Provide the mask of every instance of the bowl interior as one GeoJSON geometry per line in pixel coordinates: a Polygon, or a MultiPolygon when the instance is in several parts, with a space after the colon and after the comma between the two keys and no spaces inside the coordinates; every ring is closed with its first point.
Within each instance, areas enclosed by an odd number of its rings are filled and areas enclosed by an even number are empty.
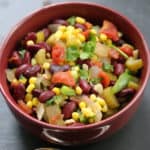
{"type": "Polygon", "coordinates": [[[40,10],[33,13],[25,18],[19,23],[14,27],[4,42],[1,51],[0,59],[1,67],[1,73],[0,78],[1,88],[5,97],[6,97],[7,101],[12,102],[14,106],[16,104],[9,92],[6,80],[5,71],[7,64],[8,57],[9,57],[12,51],[16,49],[16,46],[20,40],[24,37],[26,33],[33,31],[35,31],[45,26],[51,22],[52,20],[60,18],[66,18],[70,16],[81,16],[92,22],[94,24],[101,24],[104,19],[106,19],[112,21],[125,36],[128,40],[129,41],[134,44],[136,48],[140,50],[140,55],[143,60],[145,60],[144,63],[144,68],[142,72],[141,83],[142,85],[147,75],[148,69],[148,57],[147,55],[148,49],[145,42],[143,38],[134,25],[130,22],[124,17],[116,12],[102,6],[96,5],[97,4],[76,3],[64,3],[64,4],[48,6],[43,8],[40,10]]]}

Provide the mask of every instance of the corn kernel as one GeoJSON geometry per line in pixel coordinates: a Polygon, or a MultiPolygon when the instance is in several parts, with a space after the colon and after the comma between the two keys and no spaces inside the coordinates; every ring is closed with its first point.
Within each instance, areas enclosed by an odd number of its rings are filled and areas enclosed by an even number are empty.
{"type": "Polygon", "coordinates": [[[34,41],[30,40],[29,39],[26,43],[28,47],[29,46],[34,45],[34,41]]]}
{"type": "Polygon", "coordinates": [[[80,17],[76,17],[76,22],[82,24],[84,24],[86,21],[84,18],[80,17]]]}
{"type": "Polygon", "coordinates": [[[37,80],[37,78],[35,77],[30,77],[29,82],[31,84],[35,84],[37,80]]]}
{"type": "Polygon", "coordinates": [[[100,36],[100,40],[102,41],[106,41],[107,40],[107,36],[105,34],[101,33],[100,36]]]}
{"type": "Polygon", "coordinates": [[[32,102],[33,106],[37,106],[39,103],[39,102],[38,98],[34,97],[32,100],[32,102]]]}
{"type": "Polygon", "coordinates": [[[91,100],[94,101],[96,100],[96,95],[95,94],[91,94],[90,97],[91,100]]]}
{"type": "Polygon", "coordinates": [[[22,78],[19,78],[19,82],[25,84],[27,81],[28,80],[24,77],[20,77],[22,78]]]}
{"type": "Polygon", "coordinates": [[[101,110],[103,112],[107,112],[108,110],[108,109],[107,105],[104,105],[101,110]]]}
{"type": "Polygon", "coordinates": [[[104,93],[103,92],[103,88],[102,84],[98,83],[99,84],[94,85],[94,90],[100,94],[104,93]]]}
{"type": "Polygon", "coordinates": [[[96,100],[101,106],[104,106],[106,104],[105,100],[99,97],[97,97],[96,100]]]}
{"type": "Polygon", "coordinates": [[[19,81],[17,79],[13,79],[12,82],[14,84],[18,84],[19,81]]]}
{"type": "Polygon", "coordinates": [[[79,113],[77,112],[74,112],[72,113],[72,117],[76,122],[79,118],[79,113]]]}
{"type": "Polygon", "coordinates": [[[69,25],[67,28],[67,31],[71,31],[72,32],[75,28],[74,27],[69,25]]]}
{"type": "Polygon", "coordinates": [[[94,61],[97,61],[98,59],[97,55],[93,55],[91,59],[94,61]]]}
{"type": "Polygon", "coordinates": [[[79,76],[78,72],[74,70],[72,70],[71,73],[75,80],[77,80],[79,76]]]}
{"type": "Polygon", "coordinates": [[[82,66],[83,70],[89,71],[88,70],[89,68],[87,64],[83,64],[82,66]]]}
{"type": "Polygon", "coordinates": [[[111,39],[107,39],[106,42],[107,45],[111,45],[112,44],[112,40],[111,39]]]}
{"type": "Polygon", "coordinates": [[[84,102],[80,102],[79,105],[80,109],[82,109],[86,107],[86,103],[84,102]]]}
{"type": "Polygon", "coordinates": [[[95,29],[91,29],[90,32],[93,34],[97,34],[97,31],[95,29]]]}
{"type": "Polygon", "coordinates": [[[26,107],[32,108],[33,104],[32,105],[32,101],[28,101],[26,105],[28,106],[26,107]]]}
{"type": "Polygon", "coordinates": [[[37,63],[35,58],[32,58],[31,60],[31,64],[34,65],[38,64],[37,63]]]}
{"type": "Polygon", "coordinates": [[[74,66],[76,67],[72,67],[72,71],[73,70],[78,72],[80,70],[79,66],[74,66]]]}
{"type": "Polygon", "coordinates": [[[75,90],[77,95],[81,95],[83,91],[78,85],[75,90]]]}
{"type": "Polygon", "coordinates": [[[50,64],[47,62],[46,61],[43,65],[43,68],[46,70],[50,68],[50,64]]]}
{"type": "Polygon", "coordinates": [[[26,92],[31,93],[32,91],[35,87],[35,86],[32,82],[31,85],[30,83],[26,89],[26,92]]]}
{"type": "Polygon", "coordinates": [[[95,102],[96,107],[101,111],[102,109],[101,105],[97,102],[95,102]]]}
{"type": "Polygon", "coordinates": [[[57,29],[64,32],[66,30],[66,26],[62,25],[57,29]]]}
{"type": "Polygon", "coordinates": [[[44,41],[45,37],[44,32],[42,31],[40,31],[36,33],[37,41],[36,40],[37,43],[42,42],[44,41]]]}
{"type": "Polygon", "coordinates": [[[81,34],[78,34],[78,37],[81,42],[84,42],[85,40],[85,36],[81,34]]]}
{"type": "Polygon", "coordinates": [[[56,87],[55,86],[52,90],[56,95],[60,95],[60,89],[56,87]]]}
{"type": "Polygon", "coordinates": [[[31,93],[27,93],[25,96],[25,101],[27,102],[32,100],[33,96],[31,93]]]}
{"type": "Polygon", "coordinates": [[[89,118],[90,117],[94,117],[94,113],[92,112],[91,108],[82,108],[82,112],[85,117],[89,118]]]}

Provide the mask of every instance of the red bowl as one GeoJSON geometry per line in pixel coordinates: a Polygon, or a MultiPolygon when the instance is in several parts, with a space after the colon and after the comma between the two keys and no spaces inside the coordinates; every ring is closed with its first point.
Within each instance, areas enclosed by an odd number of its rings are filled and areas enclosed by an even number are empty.
{"type": "Polygon", "coordinates": [[[109,136],[114,133],[126,124],[138,107],[141,100],[142,94],[147,83],[149,77],[150,69],[150,58],[148,48],[146,43],[142,35],[135,25],[125,17],[118,12],[100,5],[91,3],[85,3],[74,2],[70,3],[63,3],[55,4],[48,6],[42,8],[32,13],[26,17],[13,28],[3,43],[0,52],[0,62],[1,66],[0,83],[0,88],[3,95],[10,109],[17,119],[23,126],[34,134],[43,139],[52,143],[63,145],[73,145],[84,144],[94,142],[109,136]],[[18,41],[24,37],[26,33],[37,30],[46,25],[51,21],[57,18],[65,18],[73,15],[85,17],[87,19],[95,23],[99,23],[105,19],[112,21],[123,33],[140,51],[140,56],[144,61],[144,67],[142,71],[140,86],[139,90],[134,97],[127,106],[114,115],[108,118],[97,123],[92,124],[83,126],[69,127],[64,127],[52,125],[46,123],[38,120],[28,115],[18,108],[16,103],[9,91],[6,79],[5,70],[7,66],[8,58],[16,46],[18,41]]]}

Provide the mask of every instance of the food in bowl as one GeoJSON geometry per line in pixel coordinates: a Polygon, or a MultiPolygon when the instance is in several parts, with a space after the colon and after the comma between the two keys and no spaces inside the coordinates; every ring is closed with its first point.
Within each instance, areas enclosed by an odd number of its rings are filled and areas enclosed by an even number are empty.
{"type": "Polygon", "coordinates": [[[6,74],[11,94],[18,105],[23,111],[39,120],[52,124],[62,126],[84,125],[98,122],[114,114],[124,107],[132,98],[138,89],[140,77],[140,72],[143,66],[143,62],[141,58],[139,58],[139,50],[137,49],[130,43],[125,40],[123,35],[112,22],[105,20],[103,21],[102,25],[95,25],[88,21],[84,18],[79,16],[72,16],[64,20],[65,19],[57,19],[44,28],[43,28],[36,32],[27,33],[23,40],[20,41],[15,51],[13,51],[8,61],[8,67],[6,70],[6,74]]]}

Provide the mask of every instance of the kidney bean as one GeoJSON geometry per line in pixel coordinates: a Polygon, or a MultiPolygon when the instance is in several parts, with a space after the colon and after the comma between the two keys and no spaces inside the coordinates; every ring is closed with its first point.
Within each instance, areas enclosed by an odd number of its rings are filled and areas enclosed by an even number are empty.
{"type": "Polygon", "coordinates": [[[45,91],[41,93],[39,97],[39,101],[42,103],[46,103],[45,102],[50,99],[55,95],[54,92],[50,91],[45,91]]]}
{"type": "Polygon", "coordinates": [[[51,33],[50,29],[46,28],[43,29],[43,30],[45,38],[46,40],[48,38],[51,33]]]}
{"type": "Polygon", "coordinates": [[[24,73],[24,75],[28,78],[32,76],[36,76],[38,72],[42,71],[41,70],[41,67],[39,65],[36,65],[28,67],[24,73]]]}
{"type": "Polygon", "coordinates": [[[73,101],[71,101],[67,103],[63,106],[62,113],[64,115],[64,119],[68,119],[72,117],[72,113],[76,110],[77,106],[77,104],[73,101]]]}
{"type": "Polygon", "coordinates": [[[33,44],[35,45],[27,45],[26,48],[30,53],[31,51],[31,55],[32,54],[36,53],[39,49],[44,48],[42,46],[38,44],[33,44]]]}
{"type": "Polygon", "coordinates": [[[37,38],[36,33],[34,32],[30,32],[30,34],[29,32],[25,38],[25,41],[31,40],[35,42],[36,42],[37,38]]]}
{"type": "Polygon", "coordinates": [[[125,69],[124,65],[120,63],[116,63],[114,66],[114,74],[118,76],[123,73],[125,69]]]}
{"type": "Polygon", "coordinates": [[[50,72],[53,73],[61,71],[66,71],[70,69],[70,66],[68,65],[62,65],[62,66],[54,64],[51,64],[50,68],[50,72]]]}
{"type": "Polygon", "coordinates": [[[37,44],[42,48],[43,48],[48,52],[50,53],[51,52],[51,48],[50,45],[49,45],[45,42],[41,42],[37,44]]]}
{"type": "Polygon", "coordinates": [[[124,89],[118,93],[117,94],[118,97],[122,97],[131,96],[135,93],[135,89],[130,88],[126,88],[124,89]]]}
{"type": "Polygon", "coordinates": [[[57,19],[52,23],[56,24],[65,25],[63,26],[68,26],[68,22],[65,20],[61,19],[57,19]]]}
{"type": "Polygon", "coordinates": [[[86,29],[86,28],[83,24],[77,23],[73,26],[75,26],[75,28],[79,28],[83,30],[84,32],[86,29]]]}
{"type": "Polygon", "coordinates": [[[23,100],[25,96],[25,85],[21,83],[14,83],[16,84],[12,83],[11,86],[11,90],[12,94],[16,101],[17,100],[23,100]]]}
{"type": "Polygon", "coordinates": [[[15,74],[16,78],[19,78],[21,74],[24,74],[27,69],[28,67],[29,69],[29,64],[24,64],[20,66],[16,69],[15,74]]]}
{"type": "Polygon", "coordinates": [[[32,96],[39,97],[40,95],[43,91],[44,90],[39,89],[33,89],[32,94],[34,95],[32,96]]]}
{"type": "Polygon", "coordinates": [[[26,51],[24,55],[24,57],[22,61],[23,61],[23,64],[31,64],[31,57],[30,52],[26,51]]]}
{"type": "Polygon", "coordinates": [[[83,92],[83,93],[88,94],[90,93],[91,88],[90,84],[87,83],[89,82],[85,81],[87,80],[81,79],[79,81],[79,86],[82,88],[83,92]]]}
{"type": "Polygon", "coordinates": [[[92,66],[90,59],[87,59],[83,60],[79,59],[75,62],[80,65],[85,64],[89,65],[87,66],[90,67],[92,66]]]}
{"type": "Polygon", "coordinates": [[[9,67],[17,67],[21,65],[22,63],[21,57],[20,56],[17,51],[14,51],[12,54],[12,55],[9,60],[8,63],[9,67]]]}
{"type": "Polygon", "coordinates": [[[120,55],[118,59],[117,60],[118,62],[124,64],[126,60],[123,56],[120,55]]]}

